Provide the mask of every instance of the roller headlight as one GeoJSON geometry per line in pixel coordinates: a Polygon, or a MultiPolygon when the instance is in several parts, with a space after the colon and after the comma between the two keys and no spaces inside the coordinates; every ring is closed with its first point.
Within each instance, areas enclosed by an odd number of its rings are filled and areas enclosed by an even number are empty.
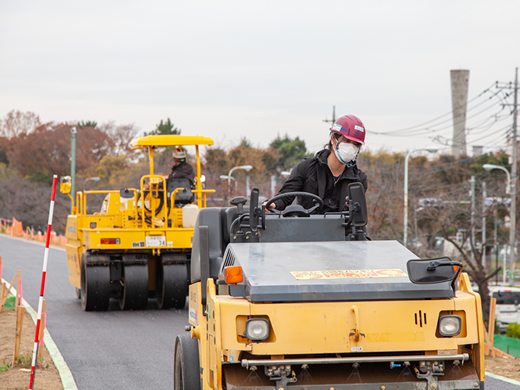
{"type": "Polygon", "coordinates": [[[454,315],[444,315],[439,318],[438,330],[441,335],[445,337],[451,337],[459,335],[461,331],[461,317],[454,315]]]}
{"type": "Polygon", "coordinates": [[[245,334],[248,339],[255,341],[259,341],[267,339],[269,336],[269,321],[265,319],[257,318],[253,319],[246,320],[246,327],[245,334]]]}

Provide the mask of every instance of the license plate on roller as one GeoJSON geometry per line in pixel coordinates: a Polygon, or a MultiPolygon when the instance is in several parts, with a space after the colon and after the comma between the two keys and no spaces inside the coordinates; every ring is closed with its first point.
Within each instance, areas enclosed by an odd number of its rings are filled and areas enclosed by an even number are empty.
{"type": "Polygon", "coordinates": [[[146,246],[149,247],[161,247],[166,246],[166,237],[164,236],[147,236],[146,239],[146,246]]]}

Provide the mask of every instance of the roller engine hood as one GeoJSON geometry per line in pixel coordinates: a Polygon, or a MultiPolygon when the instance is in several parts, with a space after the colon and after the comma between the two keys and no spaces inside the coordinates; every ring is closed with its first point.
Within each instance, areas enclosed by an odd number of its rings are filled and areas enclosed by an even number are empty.
{"type": "Polygon", "coordinates": [[[329,241],[331,242],[229,243],[225,252],[220,275],[223,275],[223,269],[228,266],[242,266],[244,278],[242,283],[230,286],[230,295],[243,297],[252,302],[283,302],[393,300],[410,300],[454,297],[454,292],[449,282],[434,284],[413,284],[408,278],[406,264],[408,260],[418,258],[413,253],[396,241],[329,241]]]}

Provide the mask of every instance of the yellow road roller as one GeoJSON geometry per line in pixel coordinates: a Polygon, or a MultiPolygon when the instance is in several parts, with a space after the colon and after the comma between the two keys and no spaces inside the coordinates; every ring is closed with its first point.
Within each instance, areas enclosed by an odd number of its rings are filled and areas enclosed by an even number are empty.
{"type": "Polygon", "coordinates": [[[175,308],[179,309],[185,306],[188,289],[192,242],[196,217],[200,209],[206,208],[206,195],[215,191],[202,188],[199,145],[213,145],[213,139],[202,136],[167,135],[153,135],[134,139],[131,143],[132,149],[144,149],[148,150],[149,173],[141,178],[136,188],[127,188],[116,190],[77,192],[74,200],[70,194],[70,177],[62,178],[60,191],[69,195],[73,201],[72,213],[67,217],[66,234],[68,241],[66,251],[70,285],[74,286],[84,311],[103,311],[109,308],[110,298],[118,300],[121,309],[146,309],[149,298],[155,298],[160,309],[175,308]],[[194,144],[196,152],[196,164],[194,185],[186,178],[168,178],[168,176],[155,174],[153,150],[162,147],[182,147],[194,144]],[[104,197],[101,208],[92,213],[87,210],[88,198],[98,194],[104,197]]]}
{"type": "Polygon", "coordinates": [[[330,390],[360,389],[365,390],[411,390],[484,389],[484,338],[480,296],[472,290],[468,275],[462,272],[462,264],[448,258],[420,259],[397,241],[371,241],[366,236],[367,211],[363,186],[352,182],[349,186],[349,210],[345,212],[318,214],[323,201],[314,194],[292,193],[277,195],[261,207],[258,203],[259,191],[253,188],[248,207],[245,198],[232,199],[233,208],[205,208],[198,214],[192,251],[189,293],[189,327],[176,339],[174,365],[174,390],[226,389],[285,390],[291,389],[330,390]],[[296,204],[285,210],[266,213],[269,204],[284,196],[308,196],[313,198],[314,207],[306,209],[296,204]]]}

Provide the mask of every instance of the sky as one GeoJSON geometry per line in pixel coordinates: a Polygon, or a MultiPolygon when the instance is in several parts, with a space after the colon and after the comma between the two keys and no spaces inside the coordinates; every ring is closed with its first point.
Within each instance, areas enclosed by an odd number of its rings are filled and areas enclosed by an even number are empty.
{"type": "Polygon", "coordinates": [[[337,116],[354,113],[366,126],[366,149],[402,152],[434,145],[449,152],[452,135],[450,70],[469,69],[468,154],[474,145],[483,146],[485,152],[505,148],[506,134],[512,123],[511,108],[512,96],[504,97],[508,90],[494,89],[495,82],[514,82],[515,68],[520,65],[520,2],[516,0],[456,0],[418,1],[414,0],[320,1],[293,0],[233,1],[105,1],[91,0],[87,1],[0,1],[0,119],[12,110],[30,111],[39,115],[42,121],[67,122],[92,120],[99,123],[134,124],[143,132],[152,130],[162,120],[169,118],[184,134],[211,136],[219,147],[233,147],[245,138],[255,146],[265,147],[278,136],[301,137],[310,151],[315,152],[327,142],[333,105],[337,116]]]}

